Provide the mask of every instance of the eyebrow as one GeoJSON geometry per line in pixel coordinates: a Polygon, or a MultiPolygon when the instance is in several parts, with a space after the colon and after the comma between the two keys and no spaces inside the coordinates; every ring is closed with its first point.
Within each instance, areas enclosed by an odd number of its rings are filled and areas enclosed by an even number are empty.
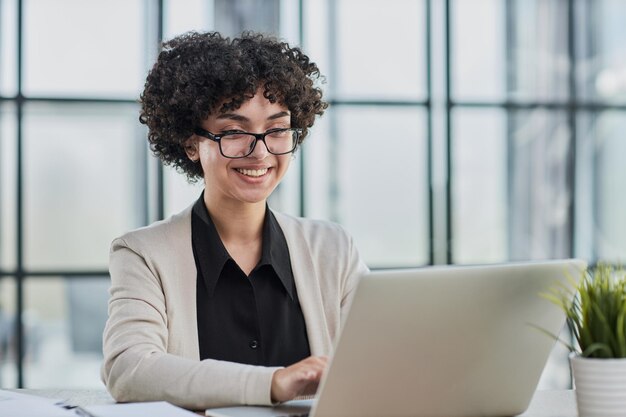
{"type": "MultiPolygon", "coordinates": [[[[242,115],[234,113],[223,113],[216,117],[219,119],[226,119],[244,122],[250,121],[250,119],[242,115]]],[[[282,111],[277,113],[276,113],[267,117],[267,120],[273,120],[288,116],[290,116],[290,113],[286,111],[282,111]]]]}

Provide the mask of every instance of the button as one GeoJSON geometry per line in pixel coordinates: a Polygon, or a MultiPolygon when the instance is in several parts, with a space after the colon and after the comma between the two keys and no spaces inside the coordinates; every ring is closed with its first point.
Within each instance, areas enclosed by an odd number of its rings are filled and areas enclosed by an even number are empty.
{"type": "Polygon", "coordinates": [[[259,344],[257,340],[252,340],[249,345],[250,348],[255,349],[257,348],[259,344]]]}

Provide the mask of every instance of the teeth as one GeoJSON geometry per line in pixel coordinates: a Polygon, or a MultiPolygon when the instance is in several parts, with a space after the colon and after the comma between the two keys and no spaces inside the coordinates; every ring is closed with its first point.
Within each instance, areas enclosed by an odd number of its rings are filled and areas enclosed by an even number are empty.
{"type": "Polygon", "coordinates": [[[267,168],[258,170],[243,169],[237,168],[236,170],[244,175],[252,177],[258,177],[262,176],[266,174],[268,170],[267,168]]]}

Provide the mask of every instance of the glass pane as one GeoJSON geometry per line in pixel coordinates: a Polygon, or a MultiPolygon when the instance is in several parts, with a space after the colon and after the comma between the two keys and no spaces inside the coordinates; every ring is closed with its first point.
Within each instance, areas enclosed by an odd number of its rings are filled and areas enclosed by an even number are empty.
{"type": "Polygon", "coordinates": [[[454,129],[452,178],[453,184],[453,245],[454,261],[460,263],[494,262],[498,261],[561,258],[570,257],[570,222],[569,213],[572,185],[570,153],[571,141],[566,116],[563,112],[539,110],[513,112],[508,115],[499,110],[458,110],[453,113],[454,129]]]}
{"type": "MultiPolygon", "coordinates": [[[[373,267],[422,265],[428,263],[429,245],[428,220],[428,189],[426,115],[423,109],[410,107],[336,107],[333,116],[336,123],[336,129],[326,149],[330,152],[307,165],[307,178],[328,170],[329,176],[324,191],[329,197],[329,209],[327,218],[341,222],[354,237],[360,252],[368,264],[373,267]]],[[[319,196],[307,194],[306,201],[315,201],[319,196]]],[[[311,140],[306,150],[318,145],[311,140]]]]}
{"type": "Polygon", "coordinates": [[[622,0],[601,0],[587,1],[577,0],[576,21],[581,30],[576,30],[577,58],[577,78],[579,93],[582,98],[589,100],[596,100],[616,102],[626,102],[626,57],[623,51],[623,46],[626,40],[626,28],[623,23],[626,15],[626,3],[622,0]]]}
{"type": "Polygon", "coordinates": [[[164,25],[165,39],[169,39],[191,30],[198,31],[205,31],[214,29],[214,0],[164,0],[164,25]]]}
{"type": "Polygon", "coordinates": [[[0,269],[14,269],[16,264],[16,226],[17,222],[16,213],[16,172],[17,168],[16,163],[16,120],[15,109],[13,105],[5,103],[0,106],[0,232],[0,269]]]}
{"type": "Polygon", "coordinates": [[[279,24],[280,0],[213,0],[215,7],[215,29],[219,32],[226,36],[236,36],[242,32],[248,30],[265,33],[277,34],[279,30],[279,24]]]}
{"type": "Polygon", "coordinates": [[[300,156],[304,161],[305,166],[304,175],[304,184],[305,216],[314,218],[327,219],[335,219],[339,216],[335,213],[331,216],[331,202],[336,200],[332,185],[337,183],[332,180],[336,176],[332,167],[337,166],[336,153],[330,151],[332,141],[330,131],[331,119],[336,116],[332,109],[326,112],[324,116],[316,121],[314,126],[300,148],[300,156]]]}
{"type": "Polygon", "coordinates": [[[180,173],[170,167],[164,167],[164,184],[165,216],[167,217],[183,210],[196,201],[204,188],[204,184],[202,179],[195,183],[189,183],[186,178],[185,174],[180,173]]]}
{"type": "Polygon", "coordinates": [[[69,278],[55,277],[25,279],[25,308],[24,315],[26,322],[25,384],[29,388],[78,388],[83,389],[96,388],[100,389],[104,388],[99,375],[102,358],[102,334],[107,317],[109,278],[105,277],[99,278],[77,277],[69,278]]]}
{"type": "Polygon", "coordinates": [[[296,216],[300,216],[300,196],[301,148],[294,155],[294,159],[291,161],[289,169],[278,186],[271,195],[268,201],[269,206],[274,210],[284,213],[296,216]]]}
{"type": "Polygon", "coordinates": [[[425,38],[425,2],[412,0],[394,0],[387,2],[383,8],[378,0],[339,0],[330,4],[331,12],[336,13],[336,23],[337,39],[330,39],[329,48],[336,48],[335,56],[337,73],[328,78],[336,97],[343,99],[424,99],[426,95],[425,78],[426,71],[425,38]]]}
{"type": "MultiPolygon", "coordinates": [[[[303,6],[303,2],[288,0],[280,0],[280,8],[279,31],[280,37],[288,41],[292,47],[293,46],[300,45],[301,40],[300,37],[300,25],[301,23],[299,18],[300,12],[300,7],[303,6]]],[[[306,49],[305,53],[310,53],[306,49]]]]}
{"type": "Polygon", "coordinates": [[[626,111],[606,111],[598,113],[581,113],[578,118],[579,143],[577,150],[578,157],[577,194],[577,243],[578,255],[588,257],[594,260],[603,260],[616,263],[623,263],[626,250],[626,216],[624,216],[626,181],[626,171],[624,167],[624,155],[626,155],[626,142],[623,137],[623,133],[626,129],[626,111]]]}
{"type": "Polygon", "coordinates": [[[145,223],[146,173],[145,132],[137,120],[137,107],[133,105],[73,105],[31,104],[26,107],[24,119],[25,223],[25,263],[28,268],[103,269],[107,267],[110,241],[121,233],[145,223]]]}
{"type": "MultiPolygon", "coordinates": [[[[303,11],[303,32],[304,52],[309,56],[312,61],[316,63],[321,73],[327,77],[330,73],[330,53],[329,48],[331,35],[329,29],[329,24],[328,20],[329,16],[329,5],[327,1],[302,1],[303,11]]],[[[327,99],[330,91],[326,83],[323,89],[327,99]]],[[[328,83],[335,82],[329,79],[328,83]]]]}
{"type": "Polygon", "coordinates": [[[509,225],[509,256],[514,260],[564,258],[571,257],[570,208],[572,203],[573,176],[571,132],[565,112],[536,109],[514,112],[509,115],[507,129],[509,136],[509,168],[508,172],[510,220],[509,225]]]}
{"type": "Polygon", "coordinates": [[[506,98],[515,100],[566,99],[568,95],[567,0],[515,0],[511,1],[491,0],[454,0],[451,6],[453,96],[460,100],[502,100],[506,98]]]}
{"type": "Polygon", "coordinates": [[[501,0],[455,0],[450,3],[451,7],[451,55],[452,93],[454,98],[460,100],[501,100],[505,94],[506,87],[505,70],[505,2],[501,0]]]}
{"type": "Polygon", "coordinates": [[[597,157],[595,148],[596,146],[595,139],[598,133],[596,129],[598,114],[590,112],[579,112],[576,117],[577,141],[576,145],[575,206],[574,255],[592,262],[597,259],[597,250],[595,241],[595,227],[594,220],[596,204],[595,200],[597,192],[595,169],[597,157]]]}
{"type": "Polygon", "coordinates": [[[97,95],[103,97],[137,97],[143,84],[147,57],[150,50],[144,29],[144,0],[111,0],[104,2],[87,2],[80,0],[60,0],[52,2],[45,0],[25,0],[24,87],[25,94],[39,96],[66,96],[81,97],[97,95]]]}
{"type": "Polygon", "coordinates": [[[507,162],[508,154],[505,130],[506,120],[504,111],[497,109],[488,110],[458,110],[453,113],[452,170],[452,237],[453,263],[478,263],[501,262],[507,259],[507,162]]]}
{"type": "Polygon", "coordinates": [[[17,92],[17,30],[17,6],[15,0],[2,0],[0,3],[0,95],[9,96],[14,96],[17,92]]]}
{"type": "Polygon", "coordinates": [[[14,338],[16,319],[16,286],[15,279],[8,277],[0,277],[0,387],[5,388],[17,388],[17,366],[16,343],[14,338]]]}

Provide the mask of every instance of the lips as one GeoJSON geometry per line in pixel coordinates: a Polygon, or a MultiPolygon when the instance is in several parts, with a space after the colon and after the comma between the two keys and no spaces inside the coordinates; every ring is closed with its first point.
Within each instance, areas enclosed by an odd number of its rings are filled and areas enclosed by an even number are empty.
{"type": "Polygon", "coordinates": [[[258,169],[253,169],[235,168],[235,170],[243,175],[250,177],[260,177],[264,175],[268,172],[268,168],[258,169]]]}

